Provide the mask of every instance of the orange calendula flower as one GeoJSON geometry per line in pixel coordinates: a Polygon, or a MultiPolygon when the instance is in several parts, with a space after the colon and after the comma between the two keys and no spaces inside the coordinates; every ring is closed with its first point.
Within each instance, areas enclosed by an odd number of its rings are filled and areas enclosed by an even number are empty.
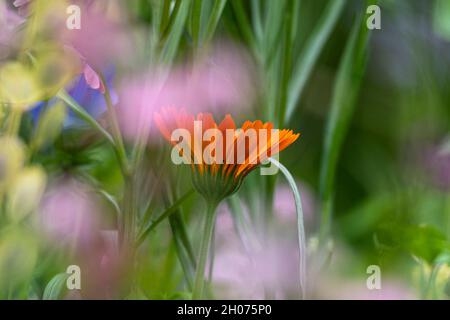
{"type": "Polygon", "coordinates": [[[230,115],[226,115],[220,124],[216,123],[211,113],[200,113],[195,116],[174,108],[168,108],[155,114],[155,123],[165,138],[173,144],[172,159],[177,164],[181,163],[190,164],[193,170],[193,182],[197,191],[209,200],[219,202],[239,189],[244,177],[266,160],[292,144],[300,136],[287,129],[273,129],[273,124],[269,122],[264,123],[259,120],[253,122],[245,121],[241,128],[237,128],[233,119],[230,115]]]}

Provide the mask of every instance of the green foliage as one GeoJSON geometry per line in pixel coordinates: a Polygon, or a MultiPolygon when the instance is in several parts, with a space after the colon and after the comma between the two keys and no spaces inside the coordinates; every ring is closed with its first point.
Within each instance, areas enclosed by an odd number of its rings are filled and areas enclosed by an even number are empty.
{"type": "Polygon", "coordinates": [[[64,295],[67,291],[66,280],[67,282],[68,274],[66,273],[60,273],[52,278],[49,282],[45,288],[43,295],[43,300],[58,300],[64,298],[64,295]]]}

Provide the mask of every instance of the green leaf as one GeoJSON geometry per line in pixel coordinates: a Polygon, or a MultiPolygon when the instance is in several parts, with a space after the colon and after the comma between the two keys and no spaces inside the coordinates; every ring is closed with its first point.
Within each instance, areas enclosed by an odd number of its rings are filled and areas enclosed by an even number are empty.
{"type": "Polygon", "coordinates": [[[259,57],[259,52],[258,52],[251,26],[244,7],[243,5],[243,1],[239,0],[234,0],[230,2],[240,30],[244,39],[249,45],[255,55],[259,57]]]}
{"type": "Polygon", "coordinates": [[[251,0],[251,6],[252,20],[254,32],[256,37],[258,41],[258,43],[260,42],[263,35],[263,29],[261,15],[260,0],[251,0]]]}
{"type": "Polygon", "coordinates": [[[68,277],[68,273],[60,273],[53,277],[49,282],[45,288],[43,295],[43,300],[57,300],[63,298],[64,293],[65,293],[67,288],[66,283],[68,277]]]}
{"type": "Polygon", "coordinates": [[[115,147],[115,142],[111,135],[84,109],[64,90],[58,91],[57,97],[59,98],[67,104],[73,112],[97,131],[103,136],[115,147]]]}
{"type": "Polygon", "coordinates": [[[444,38],[450,42],[450,1],[446,0],[437,0],[434,2],[433,19],[433,27],[436,33],[437,33],[444,38]]]}
{"type": "Polygon", "coordinates": [[[191,243],[187,234],[186,227],[180,211],[177,209],[173,214],[169,216],[169,222],[174,239],[176,252],[183,269],[189,288],[192,289],[194,275],[194,271],[196,268],[196,262],[191,243]]]}
{"type": "Polygon", "coordinates": [[[178,208],[191,196],[195,193],[194,190],[190,190],[181,197],[176,201],[161,214],[160,215],[156,220],[150,223],[150,225],[145,228],[138,238],[137,245],[137,246],[141,245],[150,232],[155,229],[158,225],[172,214],[175,213],[178,208]]]}
{"type": "Polygon", "coordinates": [[[269,161],[277,167],[278,167],[285,177],[289,184],[294,196],[297,218],[297,227],[299,250],[299,263],[300,285],[303,299],[305,298],[306,288],[306,240],[304,226],[304,222],[302,206],[301,197],[295,180],[287,168],[274,158],[269,158],[269,161]]]}
{"type": "Polygon", "coordinates": [[[269,67],[273,61],[274,56],[275,57],[279,47],[278,42],[280,38],[283,27],[284,20],[287,6],[286,0],[280,0],[278,1],[269,1],[267,11],[267,20],[264,27],[264,36],[262,49],[264,53],[264,63],[266,67],[269,67]]]}
{"type": "Polygon", "coordinates": [[[369,35],[362,13],[356,20],[352,28],[351,34],[347,43],[340,63],[332,97],[331,106],[326,126],[325,137],[320,172],[320,185],[319,189],[322,202],[322,219],[320,227],[319,241],[322,245],[327,238],[331,228],[331,221],[333,194],[335,174],[340,151],[354,112],[356,100],[365,70],[367,57],[367,47],[369,35]]]}
{"type": "Polygon", "coordinates": [[[389,247],[396,247],[431,264],[441,263],[444,262],[447,256],[441,254],[450,250],[450,245],[443,233],[436,228],[430,225],[418,225],[390,224],[386,225],[380,226],[377,236],[381,244],[386,245],[389,247]]]}
{"type": "Polygon", "coordinates": [[[162,7],[159,31],[161,35],[164,31],[170,19],[170,12],[171,0],[163,0],[163,7],[162,7]]]}
{"type": "Polygon", "coordinates": [[[201,25],[201,18],[202,4],[202,0],[192,0],[193,2],[191,8],[190,25],[191,29],[191,33],[193,41],[194,48],[195,48],[199,45],[200,39],[201,29],[200,31],[201,25]]]}
{"type": "Polygon", "coordinates": [[[430,263],[433,263],[437,258],[443,259],[443,257],[439,256],[444,250],[449,248],[449,246],[445,236],[437,229],[431,226],[424,225],[410,226],[405,228],[399,232],[401,235],[401,245],[412,254],[425,260],[430,263]]]}
{"type": "Polygon", "coordinates": [[[284,22],[284,32],[282,46],[282,66],[280,86],[279,89],[278,114],[273,117],[274,119],[278,118],[278,127],[283,127],[284,121],[284,116],[287,105],[288,88],[291,76],[292,62],[293,35],[295,32],[294,28],[296,24],[295,20],[297,15],[294,15],[295,11],[298,11],[299,8],[295,5],[296,1],[289,4],[285,13],[284,22]]]}
{"type": "Polygon", "coordinates": [[[54,142],[57,137],[60,133],[63,127],[64,122],[66,115],[66,107],[63,102],[59,102],[45,109],[40,117],[31,142],[31,148],[34,150],[38,150],[54,142]]]}
{"type": "Polygon", "coordinates": [[[214,0],[214,5],[206,28],[206,32],[204,36],[204,41],[202,41],[206,43],[209,42],[212,38],[216,29],[221,16],[227,2],[227,0],[216,0],[215,2],[214,0]]]}
{"type": "Polygon", "coordinates": [[[305,43],[304,49],[294,69],[292,81],[290,83],[289,88],[288,103],[286,113],[285,121],[288,122],[292,116],[299,101],[307,80],[308,80],[315,65],[326,42],[335,26],[337,21],[343,10],[345,4],[345,0],[330,0],[328,5],[325,9],[314,30],[305,43]]]}
{"type": "Polygon", "coordinates": [[[120,205],[118,203],[116,198],[105,190],[99,190],[97,191],[108,203],[112,204],[111,205],[114,209],[116,213],[119,220],[122,214],[121,213],[120,205]]]}
{"type": "Polygon", "coordinates": [[[450,250],[445,250],[445,251],[439,254],[436,258],[434,262],[434,264],[446,264],[450,265],[450,250]]]}
{"type": "Polygon", "coordinates": [[[173,61],[176,56],[177,50],[179,46],[181,37],[184,29],[189,12],[191,1],[189,0],[182,0],[181,3],[172,25],[165,44],[162,55],[162,61],[167,64],[169,64],[173,61]]]}

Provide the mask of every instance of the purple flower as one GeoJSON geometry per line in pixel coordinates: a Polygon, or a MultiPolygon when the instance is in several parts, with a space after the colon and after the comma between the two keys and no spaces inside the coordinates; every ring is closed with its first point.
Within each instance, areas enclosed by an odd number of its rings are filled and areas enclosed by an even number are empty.
{"type": "MultiPolygon", "coordinates": [[[[105,86],[99,77],[88,64],[85,64],[84,73],[77,77],[68,88],[69,95],[93,117],[97,118],[103,114],[107,109],[105,100],[103,94],[105,86]]],[[[112,88],[112,83],[115,73],[113,68],[109,68],[105,74],[106,84],[110,89],[110,93],[112,98],[112,102],[115,106],[118,100],[116,93],[112,88]]],[[[83,120],[79,119],[73,112],[69,111],[68,115],[64,124],[65,127],[79,126],[84,124],[83,120]]],[[[46,103],[47,102],[40,102],[31,110],[32,116],[35,121],[37,121],[42,110],[46,103]]],[[[53,98],[48,103],[49,106],[57,102],[57,98],[53,98]]]]}

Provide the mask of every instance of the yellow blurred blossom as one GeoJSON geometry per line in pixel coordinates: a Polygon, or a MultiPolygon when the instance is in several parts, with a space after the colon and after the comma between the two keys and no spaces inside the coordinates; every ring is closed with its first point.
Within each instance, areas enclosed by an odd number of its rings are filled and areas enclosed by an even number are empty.
{"type": "Polygon", "coordinates": [[[43,92],[40,86],[37,78],[34,72],[30,68],[19,62],[10,62],[0,67],[0,102],[6,103],[14,108],[17,108],[21,110],[25,110],[32,106],[32,104],[40,100],[43,96],[43,92]]]}
{"type": "Polygon", "coordinates": [[[21,169],[25,160],[25,147],[21,141],[17,137],[4,136],[0,138],[0,195],[2,192],[14,178],[21,169]]]}
{"type": "Polygon", "coordinates": [[[9,228],[0,233],[0,292],[4,293],[7,288],[10,288],[21,283],[29,280],[34,269],[36,263],[38,251],[38,245],[35,238],[27,231],[17,228],[9,228]]]}
{"type": "Polygon", "coordinates": [[[35,209],[37,208],[44,192],[46,183],[46,176],[44,170],[38,166],[31,166],[33,167],[28,167],[19,172],[8,189],[7,196],[8,202],[7,213],[11,221],[17,222],[21,220],[31,213],[35,209]]]}

